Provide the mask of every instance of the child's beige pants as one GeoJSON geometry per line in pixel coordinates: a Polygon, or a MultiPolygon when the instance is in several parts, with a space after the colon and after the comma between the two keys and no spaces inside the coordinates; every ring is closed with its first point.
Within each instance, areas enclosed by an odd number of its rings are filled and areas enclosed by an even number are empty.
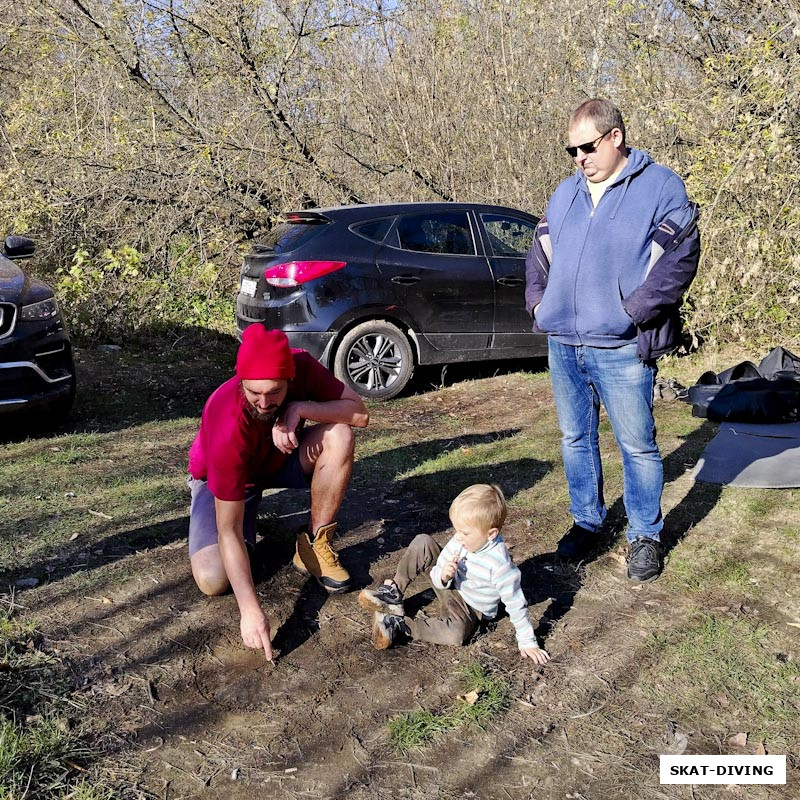
{"type": "MultiPolygon", "coordinates": [[[[405,618],[413,639],[439,644],[452,645],[461,645],[468,640],[477,628],[482,618],[481,614],[466,603],[460,593],[454,589],[439,589],[433,586],[439,603],[440,616],[436,617],[405,618]]],[[[411,543],[402,557],[393,580],[403,595],[414,579],[423,573],[427,575],[436,562],[442,549],[430,535],[419,534],[411,543]]]]}

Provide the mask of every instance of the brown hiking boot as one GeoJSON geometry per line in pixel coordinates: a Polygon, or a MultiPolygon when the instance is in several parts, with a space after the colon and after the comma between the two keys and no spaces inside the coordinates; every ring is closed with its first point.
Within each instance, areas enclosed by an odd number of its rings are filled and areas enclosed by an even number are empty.
{"type": "Polygon", "coordinates": [[[300,572],[311,575],[330,593],[339,593],[347,591],[350,587],[350,575],[340,564],[338,556],[332,548],[330,543],[338,524],[334,522],[320,527],[313,538],[304,530],[297,535],[296,553],[293,559],[293,564],[300,572]]]}

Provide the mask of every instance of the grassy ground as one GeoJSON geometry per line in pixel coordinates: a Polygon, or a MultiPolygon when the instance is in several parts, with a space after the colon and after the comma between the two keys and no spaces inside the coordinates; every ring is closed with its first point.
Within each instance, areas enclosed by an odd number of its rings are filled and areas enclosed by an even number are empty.
{"type": "MultiPolygon", "coordinates": [[[[799,490],[744,490],[692,482],[688,473],[716,429],[678,402],[658,405],[659,440],[665,460],[666,570],[657,583],[637,587],[625,579],[621,464],[608,423],[601,426],[610,538],[577,570],[549,555],[569,522],[555,417],[546,372],[487,367],[422,377],[414,394],[372,408],[371,427],[358,434],[358,460],[343,514],[339,549],[359,586],[390,575],[410,537],[421,531],[447,537],[447,504],[460,489],[477,480],[501,483],[511,508],[504,533],[522,573],[533,620],[554,660],[541,670],[519,660],[507,618],[461,650],[414,645],[377,654],[369,646],[369,625],[351,594],[329,600],[292,573],[288,563],[304,501],[277,491],[262,508],[263,558],[258,584],[281,654],[272,671],[240,647],[234,599],[200,599],[187,576],[185,459],[203,401],[230,374],[235,344],[222,341],[105,353],[87,349],[80,353],[80,386],[74,421],[61,432],[31,436],[11,429],[0,458],[0,798],[296,797],[729,798],[796,797],[800,740],[800,592],[795,576],[800,551],[799,490]],[[658,753],[764,752],[789,756],[788,787],[659,786],[658,753]]],[[[662,374],[690,385],[706,368],[721,369],[748,355],[729,352],[663,362],[662,374]]],[[[410,601],[417,607],[428,603],[425,591],[410,601]]]]}

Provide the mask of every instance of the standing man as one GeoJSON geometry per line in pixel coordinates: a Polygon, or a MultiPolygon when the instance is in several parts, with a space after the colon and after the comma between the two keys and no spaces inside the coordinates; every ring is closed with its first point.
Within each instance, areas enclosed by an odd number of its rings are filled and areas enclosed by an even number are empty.
{"type": "Polygon", "coordinates": [[[310,526],[299,534],[293,563],[298,570],[312,575],[331,594],[350,589],[350,577],[330,545],[337,525],[335,520],[351,476],[354,456],[353,427],[365,427],[370,419],[362,400],[304,350],[291,350],[285,333],[254,324],[245,329],[238,352],[235,376],[220,386],[205,403],[198,432],[189,452],[190,485],[192,496],[189,531],[189,550],[193,577],[204,595],[218,595],[232,587],[241,613],[241,637],[248,648],[263,649],[268,659],[272,660],[269,624],[254,589],[249,558],[255,545],[257,509],[264,488],[311,488],[310,526]],[[304,428],[306,420],[318,424],[304,428]]]}
{"type": "Polygon", "coordinates": [[[684,185],[677,174],[653,161],[647,153],[627,147],[622,113],[607,100],[593,99],[582,103],[569,118],[567,151],[578,171],[559,185],[550,200],[527,259],[526,305],[534,320],[534,329],[548,334],[550,371],[562,440],[562,452],[574,524],[558,543],[557,556],[578,561],[595,545],[607,513],[598,438],[599,407],[603,402],[623,458],[624,502],[628,519],[628,577],[639,582],[653,580],[661,570],[660,532],[664,524],[660,507],[663,473],[652,410],[655,359],[680,344],[679,305],[696,272],[700,250],[696,206],[688,201],[684,185]]]}

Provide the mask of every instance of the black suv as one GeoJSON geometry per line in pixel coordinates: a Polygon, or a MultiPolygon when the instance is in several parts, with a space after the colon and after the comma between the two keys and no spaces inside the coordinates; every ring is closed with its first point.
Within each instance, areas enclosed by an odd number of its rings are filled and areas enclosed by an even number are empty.
{"type": "Polygon", "coordinates": [[[415,364],[433,364],[539,356],[546,352],[546,337],[531,333],[531,321],[524,307],[525,258],[533,239],[537,218],[525,212],[505,207],[466,203],[406,203],[347,206],[291,212],[245,257],[237,303],[238,332],[256,322],[286,331],[292,345],[307,350],[362,396],[385,400],[399,394],[411,378],[415,364]]]}
{"type": "Polygon", "coordinates": [[[64,419],[72,406],[76,385],[71,343],[52,290],[48,285],[27,275],[13,261],[31,257],[35,250],[34,242],[25,236],[6,236],[0,260],[0,413],[22,411],[43,412],[37,420],[45,426],[56,424],[64,419]]]}

